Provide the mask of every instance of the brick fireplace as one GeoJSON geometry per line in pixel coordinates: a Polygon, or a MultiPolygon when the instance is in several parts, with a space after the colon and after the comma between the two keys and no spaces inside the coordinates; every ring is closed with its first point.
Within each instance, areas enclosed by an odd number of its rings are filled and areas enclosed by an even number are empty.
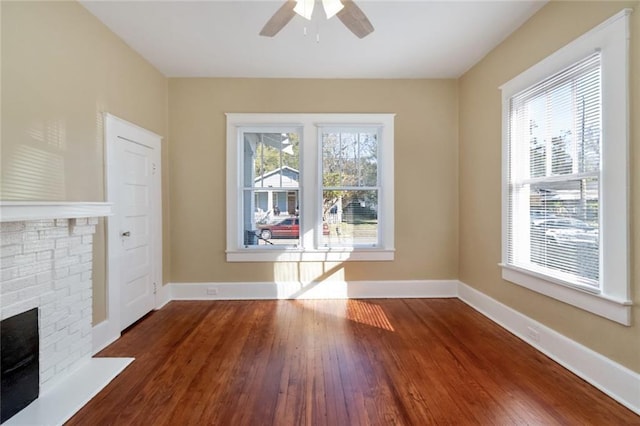
{"type": "MultiPolygon", "coordinates": [[[[40,398],[3,424],[38,422],[38,418],[27,417],[32,406],[56,400],[55,406],[78,405],[78,402],[58,401],[69,398],[64,393],[73,393],[86,384],[89,395],[82,396],[85,404],[99,390],[84,382],[94,376],[105,385],[129,363],[131,359],[108,359],[92,358],[92,283],[93,237],[99,217],[110,215],[111,207],[105,203],[1,202],[0,213],[0,319],[6,319],[35,308],[39,311],[39,376],[40,398]],[[101,359],[115,367],[116,373],[108,380],[101,374],[108,369],[101,359]],[[67,392],[63,387],[73,385],[73,391],[67,392]],[[96,368],[101,371],[97,374],[91,370],[96,368]],[[125,361],[115,365],[114,360],[125,361]],[[81,385],[74,382],[80,380],[81,385]]],[[[64,418],[56,420],[56,413],[45,413],[40,406],[36,411],[49,424],[63,423],[72,413],[61,414],[64,418]]]]}
{"type": "Polygon", "coordinates": [[[75,369],[77,365],[91,356],[92,318],[92,238],[98,218],[55,219],[20,222],[4,222],[0,224],[2,282],[0,287],[1,311],[0,319],[5,319],[33,308],[40,308],[40,385],[43,390],[59,376],[75,369]]]}

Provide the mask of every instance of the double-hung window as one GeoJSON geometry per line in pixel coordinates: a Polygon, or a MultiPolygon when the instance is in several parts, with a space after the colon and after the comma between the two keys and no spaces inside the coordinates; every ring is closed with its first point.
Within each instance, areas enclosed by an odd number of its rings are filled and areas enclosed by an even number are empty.
{"type": "Polygon", "coordinates": [[[503,278],[624,324],[629,324],[630,319],[628,270],[627,165],[628,139],[627,82],[628,14],[625,10],[544,60],[503,86],[503,278]]]}
{"type": "Polygon", "coordinates": [[[394,256],[393,213],[393,114],[227,114],[227,261],[315,261],[392,260],[394,256]]]}

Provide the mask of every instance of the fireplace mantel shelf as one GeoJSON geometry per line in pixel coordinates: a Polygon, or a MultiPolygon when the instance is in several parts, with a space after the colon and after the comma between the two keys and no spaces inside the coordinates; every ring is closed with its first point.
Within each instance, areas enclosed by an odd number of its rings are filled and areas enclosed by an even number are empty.
{"type": "Polygon", "coordinates": [[[10,222],[51,219],[98,217],[112,216],[112,203],[100,202],[73,202],[51,201],[0,201],[0,222],[10,222]]]}

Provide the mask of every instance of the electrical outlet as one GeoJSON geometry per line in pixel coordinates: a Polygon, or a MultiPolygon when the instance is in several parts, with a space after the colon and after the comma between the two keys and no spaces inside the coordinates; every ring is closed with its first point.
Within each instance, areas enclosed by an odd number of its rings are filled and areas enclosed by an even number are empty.
{"type": "Polygon", "coordinates": [[[530,326],[528,327],[527,328],[527,336],[534,342],[540,342],[540,334],[538,330],[535,328],[530,326]]]}
{"type": "Polygon", "coordinates": [[[218,294],[218,289],[215,287],[210,287],[206,289],[206,294],[209,295],[214,295],[214,296],[218,294]]]}

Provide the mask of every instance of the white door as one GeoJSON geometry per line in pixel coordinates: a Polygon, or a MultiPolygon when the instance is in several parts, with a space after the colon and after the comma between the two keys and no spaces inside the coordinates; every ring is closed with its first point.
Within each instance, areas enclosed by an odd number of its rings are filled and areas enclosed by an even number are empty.
{"type": "Polygon", "coordinates": [[[118,322],[118,332],[129,326],[150,311],[156,306],[156,287],[162,285],[161,276],[161,210],[160,137],[152,133],[110,115],[106,115],[107,171],[107,183],[108,201],[113,203],[114,215],[108,219],[108,280],[109,302],[108,311],[109,321],[113,320],[118,322]]]}

